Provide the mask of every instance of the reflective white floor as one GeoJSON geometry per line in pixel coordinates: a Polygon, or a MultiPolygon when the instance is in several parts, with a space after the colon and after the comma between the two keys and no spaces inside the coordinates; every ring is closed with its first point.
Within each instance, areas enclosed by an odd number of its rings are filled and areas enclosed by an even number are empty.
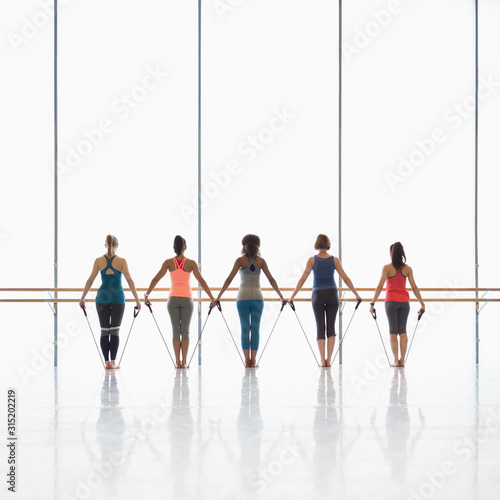
{"type": "Polygon", "coordinates": [[[138,369],[128,365],[116,372],[80,372],[44,370],[37,379],[19,389],[19,469],[17,498],[22,499],[255,499],[345,498],[350,499],[500,499],[500,365],[410,365],[403,370],[374,365],[362,372],[346,366],[322,369],[311,366],[289,366],[278,371],[265,358],[260,368],[252,370],[230,363],[225,370],[210,364],[185,371],[154,367],[138,369]]]}

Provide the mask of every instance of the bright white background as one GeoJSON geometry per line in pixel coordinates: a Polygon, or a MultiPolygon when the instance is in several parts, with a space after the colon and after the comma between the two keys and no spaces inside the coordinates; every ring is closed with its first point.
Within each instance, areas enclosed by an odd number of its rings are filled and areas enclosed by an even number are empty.
{"type": "MultiPolygon", "coordinates": [[[[343,264],[357,287],[375,287],[393,241],[403,241],[418,284],[423,287],[474,286],[474,119],[469,100],[474,94],[474,2],[470,0],[343,0],[343,264]],[[438,128],[440,143],[429,143],[438,128]],[[415,164],[401,168],[404,159],[415,164]]],[[[173,237],[180,233],[188,240],[188,256],[197,258],[197,1],[104,2],[72,0],[59,7],[59,146],[60,158],[59,286],[82,288],[108,232],[118,235],[121,255],[127,258],[137,286],[146,287],[164,259],[170,257],[173,237]]],[[[211,286],[220,286],[239,254],[241,237],[250,231],[261,235],[262,254],[281,287],[294,287],[319,231],[328,234],[338,255],[338,2],[324,0],[257,0],[222,9],[216,2],[202,2],[202,272],[211,286]],[[268,132],[274,116],[288,116],[274,133],[268,132]],[[251,146],[252,137],[259,137],[258,146],[251,146]]],[[[0,22],[2,75],[0,234],[0,282],[2,287],[51,287],[53,277],[53,19],[36,1],[5,1],[0,22]]],[[[498,255],[500,93],[498,64],[500,5],[492,0],[480,0],[480,78],[491,83],[484,89],[479,114],[480,286],[499,287],[498,255]]],[[[414,363],[475,362],[474,304],[432,304],[422,322],[412,356],[414,363]]],[[[21,377],[18,367],[49,366],[53,318],[47,305],[2,304],[2,365],[11,377],[21,377]]],[[[99,368],[87,326],[76,304],[60,306],[60,331],[75,333],[60,352],[60,370],[99,368]]],[[[313,362],[292,311],[285,310],[262,363],[275,363],[278,369],[313,362]]],[[[381,353],[381,344],[366,304],[361,305],[345,345],[344,362],[364,367],[381,353]]],[[[138,317],[125,360],[129,363],[169,362],[148,310],[138,317]]],[[[204,359],[206,363],[239,362],[220,316],[209,320],[204,340],[204,359]]],[[[481,313],[481,362],[497,361],[499,305],[489,303],[481,313]]],[[[309,303],[300,303],[297,310],[310,339],[314,343],[314,322],[309,303]]],[[[277,304],[267,304],[262,324],[262,347],[278,314],[277,304]]],[[[235,339],[239,337],[235,303],[226,303],[223,309],[235,339]]],[[[154,307],[166,338],[171,336],[165,304],[154,307]]],[[[132,313],[127,311],[121,338],[128,333],[132,313]]],[[[380,327],[386,332],[386,320],[380,303],[380,327]]],[[[409,322],[410,332],[415,324],[416,304],[409,322]]],[[[347,305],[344,317],[350,319],[353,305],[347,305]]],[[[97,318],[91,316],[94,332],[98,332],[97,318]]]]}

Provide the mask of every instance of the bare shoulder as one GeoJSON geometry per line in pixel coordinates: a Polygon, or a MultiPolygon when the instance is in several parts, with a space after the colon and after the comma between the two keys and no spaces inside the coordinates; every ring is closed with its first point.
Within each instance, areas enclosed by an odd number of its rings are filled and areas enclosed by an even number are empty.
{"type": "Polygon", "coordinates": [[[243,268],[247,266],[249,264],[249,260],[247,256],[246,255],[242,255],[242,256],[236,259],[235,264],[239,265],[239,267],[243,268]]]}
{"type": "MultiPolygon", "coordinates": [[[[186,258],[185,264],[184,265],[184,269],[189,272],[190,272],[194,269],[197,268],[197,264],[195,260],[186,258]]],[[[172,258],[172,262],[173,264],[173,260],[172,258]]]]}
{"type": "Polygon", "coordinates": [[[408,277],[412,275],[413,274],[413,270],[412,269],[409,265],[405,264],[404,264],[401,269],[403,276],[408,277]]]}
{"type": "Polygon", "coordinates": [[[260,256],[256,256],[255,261],[258,267],[263,268],[265,265],[266,267],[266,261],[261,257],[260,256]]]}
{"type": "Polygon", "coordinates": [[[174,258],[171,258],[167,259],[163,262],[162,267],[166,267],[169,271],[172,271],[175,267],[174,262],[174,258]]]}
{"type": "Polygon", "coordinates": [[[107,260],[105,256],[101,256],[97,258],[96,257],[94,264],[97,265],[97,266],[99,270],[103,270],[106,266],[107,264],[107,260]]]}

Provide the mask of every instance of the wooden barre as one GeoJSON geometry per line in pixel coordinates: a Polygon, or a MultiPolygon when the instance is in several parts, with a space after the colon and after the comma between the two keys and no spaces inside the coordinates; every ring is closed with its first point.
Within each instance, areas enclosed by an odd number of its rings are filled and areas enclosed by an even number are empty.
{"type": "MultiPolygon", "coordinates": [[[[81,299],[59,299],[51,298],[49,299],[0,299],[0,302],[5,303],[79,303],[81,299]]],[[[500,298],[492,298],[488,299],[484,298],[451,298],[447,299],[439,298],[423,298],[424,302],[459,302],[464,303],[468,302],[472,303],[483,302],[500,302],[500,298]]],[[[150,300],[150,302],[167,302],[169,298],[155,298],[150,300]]],[[[310,302],[311,298],[295,298],[293,302],[310,302]]],[[[356,298],[340,298],[339,302],[356,302],[356,298]]],[[[192,298],[196,302],[211,302],[209,298],[192,298]]],[[[281,302],[281,299],[277,298],[265,298],[264,301],[269,302],[281,302]]],[[[226,298],[221,300],[221,302],[235,302],[237,298],[226,298]]],[[[94,299],[85,299],[85,302],[91,303],[96,301],[94,299]]],[[[126,302],[135,303],[135,299],[125,299],[126,302]]],[[[363,302],[370,303],[370,299],[364,297],[363,302]]],[[[418,302],[418,299],[410,299],[409,302],[418,302]]],[[[377,303],[384,303],[383,299],[379,299],[377,303]]]]}
{"type": "MultiPolygon", "coordinates": [[[[0,288],[0,292],[82,292],[84,288],[0,288]]],[[[442,291],[449,292],[453,291],[462,292],[500,292],[500,288],[419,288],[420,291],[437,292],[442,291]]],[[[358,291],[365,291],[370,292],[375,291],[375,288],[357,288],[358,291]]],[[[155,291],[170,291],[170,288],[155,288],[155,291]]],[[[347,287],[338,287],[339,292],[346,291],[350,291],[347,287]]],[[[280,288],[281,291],[294,291],[295,288],[280,288]]],[[[302,288],[300,292],[308,292],[312,291],[312,288],[302,288]]],[[[267,292],[275,291],[271,288],[261,288],[262,291],[267,292]]],[[[202,288],[193,286],[192,291],[202,291],[202,288]]],[[[226,289],[228,291],[238,291],[238,288],[231,287],[226,289]]],[[[147,291],[147,288],[136,288],[137,292],[147,291]]],[[[89,292],[97,292],[99,288],[91,288],[89,292]]],[[[218,291],[222,289],[219,287],[214,287],[210,290],[218,291]]],[[[130,288],[124,288],[124,291],[130,291],[130,288]]],[[[407,288],[406,291],[411,291],[411,288],[407,288]]],[[[382,291],[386,290],[384,287],[382,291]]]]}

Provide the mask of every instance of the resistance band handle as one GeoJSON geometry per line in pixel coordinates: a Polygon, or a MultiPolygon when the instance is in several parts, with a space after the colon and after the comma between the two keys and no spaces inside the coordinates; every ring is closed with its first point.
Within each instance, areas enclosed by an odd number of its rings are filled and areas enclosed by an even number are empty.
{"type": "Polygon", "coordinates": [[[151,313],[152,315],[153,313],[150,301],[147,301],[145,304],[149,309],[151,313]]]}
{"type": "Polygon", "coordinates": [[[295,310],[294,302],[292,301],[290,301],[288,302],[291,307],[294,312],[295,310]]]}
{"type": "Polygon", "coordinates": [[[422,309],[420,309],[418,313],[418,320],[419,322],[421,318],[425,311],[422,309]]]}
{"type": "Polygon", "coordinates": [[[213,308],[214,307],[212,303],[210,303],[209,308],[208,315],[210,315],[213,308]]]}
{"type": "Polygon", "coordinates": [[[374,308],[373,313],[372,315],[375,320],[377,319],[376,311],[374,308]]]}
{"type": "Polygon", "coordinates": [[[282,304],[281,307],[280,312],[282,312],[287,302],[288,301],[282,300],[282,304]]]}
{"type": "Polygon", "coordinates": [[[215,303],[217,304],[217,308],[218,308],[220,312],[222,312],[222,308],[220,302],[220,300],[219,300],[215,303]]]}
{"type": "Polygon", "coordinates": [[[362,302],[362,298],[358,298],[360,299],[357,299],[357,303],[355,307],[355,310],[357,310],[357,309],[361,303],[362,302]]]}
{"type": "Polygon", "coordinates": [[[138,306],[135,306],[134,309],[134,318],[136,318],[139,313],[140,310],[139,310],[138,306]]]}
{"type": "Polygon", "coordinates": [[[86,318],[87,316],[87,314],[85,306],[81,305],[83,306],[80,306],[83,311],[83,312],[86,318]]]}

